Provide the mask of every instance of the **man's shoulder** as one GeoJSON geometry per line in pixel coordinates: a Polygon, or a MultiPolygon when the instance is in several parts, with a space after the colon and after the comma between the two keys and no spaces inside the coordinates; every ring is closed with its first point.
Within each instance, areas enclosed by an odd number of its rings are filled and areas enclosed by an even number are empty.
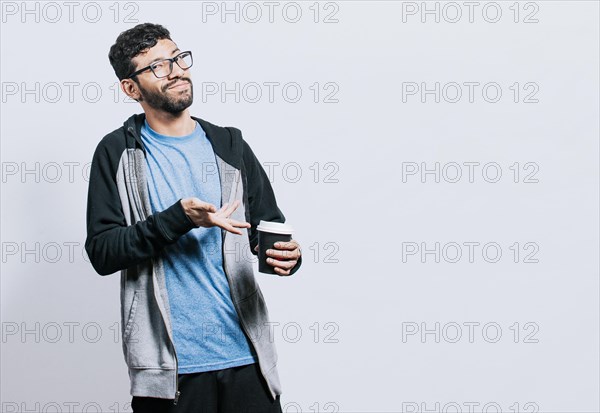
{"type": "Polygon", "coordinates": [[[237,159],[243,159],[243,162],[255,161],[255,156],[248,142],[243,137],[241,129],[233,126],[222,126],[216,125],[203,119],[194,117],[194,119],[198,120],[207,134],[213,141],[213,145],[217,153],[222,152],[227,152],[234,155],[237,159]]]}
{"type": "Polygon", "coordinates": [[[100,143],[106,144],[117,143],[122,141],[123,145],[126,143],[124,142],[125,136],[125,127],[126,126],[122,125],[121,126],[108,133],[101,139],[100,143]]]}
{"type": "Polygon", "coordinates": [[[216,154],[229,163],[237,167],[241,167],[241,161],[244,151],[245,142],[242,136],[242,132],[239,128],[231,126],[220,126],[197,117],[192,117],[199,122],[212,144],[214,150],[216,154]]]}
{"type": "MultiPolygon", "coordinates": [[[[103,138],[97,143],[97,149],[104,149],[102,148],[110,149],[110,151],[119,153],[123,152],[128,145],[127,140],[128,140],[126,128],[139,130],[145,116],[142,112],[138,114],[134,114],[127,118],[120,126],[103,136],[103,138]]],[[[128,147],[132,147],[130,141],[128,147]]]]}
{"type": "Polygon", "coordinates": [[[126,139],[125,128],[122,124],[122,126],[117,128],[103,136],[97,145],[95,150],[94,157],[107,156],[111,158],[120,158],[123,152],[126,148],[126,139]]]}
{"type": "Polygon", "coordinates": [[[217,139],[226,141],[228,143],[234,140],[241,140],[242,138],[241,129],[231,126],[221,126],[198,117],[192,116],[192,118],[199,122],[205,132],[210,136],[217,139]]]}

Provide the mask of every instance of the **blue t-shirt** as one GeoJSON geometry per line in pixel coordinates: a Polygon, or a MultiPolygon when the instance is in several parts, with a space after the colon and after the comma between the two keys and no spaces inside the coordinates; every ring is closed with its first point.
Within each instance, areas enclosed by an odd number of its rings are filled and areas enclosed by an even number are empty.
{"type": "MultiPolygon", "coordinates": [[[[255,363],[257,359],[250,343],[243,332],[231,298],[229,285],[223,267],[221,227],[199,227],[191,230],[174,243],[169,245],[161,252],[164,265],[179,373],[191,373],[216,370],[255,363]]],[[[198,121],[192,134],[179,137],[173,137],[157,134],[145,121],[141,133],[147,156],[148,183],[152,213],[162,211],[182,198],[195,197],[214,205],[218,210],[221,206],[221,187],[215,155],[211,144],[198,121]]]]}

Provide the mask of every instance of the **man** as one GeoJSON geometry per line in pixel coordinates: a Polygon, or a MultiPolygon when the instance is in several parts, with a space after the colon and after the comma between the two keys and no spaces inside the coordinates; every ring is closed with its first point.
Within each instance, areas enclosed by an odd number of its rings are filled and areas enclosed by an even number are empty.
{"type": "MultiPolygon", "coordinates": [[[[277,355],[270,332],[268,312],[246,251],[257,254],[257,226],[260,220],[285,222],[285,217],[279,209],[267,175],[238,129],[220,127],[189,114],[193,91],[190,68],[193,62],[191,52],[179,50],[164,26],[146,23],[121,33],[109,53],[109,59],[120,82],[123,92],[140,103],[145,113],[130,116],[122,126],[104,137],[95,150],[91,166],[88,197],[86,251],[95,270],[103,276],[121,270],[121,310],[123,349],[131,381],[132,409],[136,412],[280,412],[281,389],[277,368],[277,355]]],[[[300,245],[293,240],[277,244],[267,254],[276,274],[287,277],[297,271],[301,264],[300,245]]]]}

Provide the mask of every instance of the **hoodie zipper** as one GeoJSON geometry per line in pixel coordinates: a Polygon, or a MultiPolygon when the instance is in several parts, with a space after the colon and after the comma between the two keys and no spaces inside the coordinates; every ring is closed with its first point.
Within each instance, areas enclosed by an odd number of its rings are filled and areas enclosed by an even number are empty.
{"type": "MultiPolygon", "coordinates": [[[[179,391],[178,382],[178,360],[173,340],[171,340],[172,345],[173,349],[173,353],[175,357],[175,367],[176,365],[175,372],[175,394],[173,402],[173,405],[177,405],[181,392],[179,391]]],[[[170,339],[172,334],[171,332],[170,339]]]]}
{"type": "MultiPolygon", "coordinates": [[[[177,405],[181,392],[178,386],[178,360],[175,348],[174,340],[173,342],[172,337],[172,331],[169,336],[173,349],[173,353],[175,357],[175,393],[173,401],[173,405],[177,405]]],[[[130,126],[126,129],[133,135],[134,139],[137,138],[137,134],[132,126],[130,126]]],[[[142,217],[141,211],[138,211],[142,217]]],[[[161,314],[162,316],[162,311],[161,314]]],[[[163,317],[164,319],[164,314],[163,317]]]]}
{"type": "Polygon", "coordinates": [[[173,342],[173,350],[175,357],[175,362],[176,366],[175,373],[175,394],[173,404],[177,405],[181,392],[179,391],[178,384],[178,360],[174,344],[173,342]]]}

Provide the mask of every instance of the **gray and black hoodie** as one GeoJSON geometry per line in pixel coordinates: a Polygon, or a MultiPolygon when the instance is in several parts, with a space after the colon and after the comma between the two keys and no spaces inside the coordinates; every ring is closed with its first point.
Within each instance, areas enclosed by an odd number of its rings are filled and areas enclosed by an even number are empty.
{"type": "MultiPolygon", "coordinates": [[[[108,275],[121,270],[121,325],[123,349],[130,376],[132,396],[151,397],[177,400],[179,395],[177,364],[165,278],[160,252],[166,245],[173,243],[196,226],[186,214],[179,201],[163,211],[152,213],[149,198],[145,157],[146,153],[141,138],[141,128],[145,118],[144,113],[133,115],[119,128],[105,136],[99,143],[94,153],[90,173],[87,207],[87,235],[85,247],[94,269],[101,275],[108,275]]],[[[282,393],[277,367],[277,354],[270,328],[268,311],[261,291],[255,279],[253,266],[247,251],[255,255],[254,247],[258,244],[256,228],[260,220],[285,223],[285,218],[277,205],[273,190],[266,173],[239,130],[233,127],[221,127],[192,116],[201,125],[214,150],[222,189],[222,204],[239,200],[240,204],[230,218],[251,223],[251,228],[241,228],[242,236],[222,230],[224,270],[228,280],[232,300],[244,332],[253,346],[258,357],[260,369],[273,398],[282,393]]],[[[296,272],[301,264],[301,257],[292,272],[296,272]]]]}

